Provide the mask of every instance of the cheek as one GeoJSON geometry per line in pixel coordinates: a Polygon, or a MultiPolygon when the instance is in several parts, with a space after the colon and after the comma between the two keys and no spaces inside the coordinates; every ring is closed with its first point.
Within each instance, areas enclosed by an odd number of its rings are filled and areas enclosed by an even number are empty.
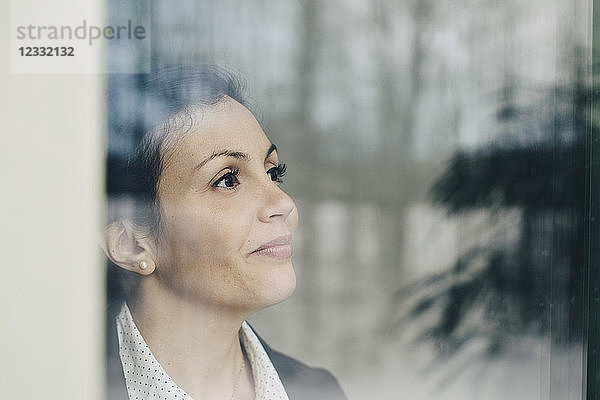
{"type": "Polygon", "coordinates": [[[231,255],[239,254],[239,251],[244,251],[247,239],[248,239],[253,219],[253,214],[249,212],[249,206],[243,202],[231,202],[223,201],[218,204],[216,204],[202,217],[210,233],[206,239],[213,248],[228,252],[231,255]]]}
{"type": "Polygon", "coordinates": [[[172,205],[165,207],[163,245],[159,248],[161,264],[157,266],[160,271],[159,277],[178,293],[183,293],[212,302],[229,301],[240,293],[240,288],[246,288],[241,291],[246,297],[249,277],[245,265],[245,254],[248,250],[247,241],[252,219],[249,213],[242,214],[243,210],[235,210],[223,204],[211,207],[185,207],[180,204],[177,208],[172,205]]]}
{"type": "Polygon", "coordinates": [[[176,260],[180,263],[191,264],[205,263],[218,264],[226,263],[226,259],[233,257],[242,249],[248,236],[251,217],[242,214],[242,210],[237,210],[222,203],[211,206],[190,206],[170,204],[164,211],[164,238],[170,249],[167,253],[172,261],[176,260]]]}

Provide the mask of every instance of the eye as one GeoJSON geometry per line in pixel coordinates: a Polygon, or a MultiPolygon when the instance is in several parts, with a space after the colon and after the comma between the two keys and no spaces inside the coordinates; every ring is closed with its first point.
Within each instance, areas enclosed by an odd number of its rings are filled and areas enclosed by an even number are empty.
{"type": "Polygon", "coordinates": [[[227,188],[229,189],[233,188],[239,184],[239,179],[238,181],[237,175],[239,174],[239,170],[235,170],[228,172],[219,178],[213,185],[215,187],[227,188]]]}
{"type": "Polygon", "coordinates": [[[287,168],[285,163],[279,163],[277,167],[274,167],[268,170],[267,173],[270,176],[271,180],[280,183],[282,182],[282,178],[286,173],[286,168],[287,168]]]}

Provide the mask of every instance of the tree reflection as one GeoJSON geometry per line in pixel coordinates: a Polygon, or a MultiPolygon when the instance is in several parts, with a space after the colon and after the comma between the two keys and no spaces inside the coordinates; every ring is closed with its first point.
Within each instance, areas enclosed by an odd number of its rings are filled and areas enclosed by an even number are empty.
{"type": "MultiPolygon", "coordinates": [[[[500,351],[509,337],[516,335],[544,335],[559,344],[571,344],[582,340],[585,306],[584,279],[586,167],[585,138],[589,91],[582,84],[568,90],[555,88],[550,93],[556,108],[543,127],[544,136],[540,140],[487,147],[469,151],[458,151],[452,157],[445,172],[436,180],[430,191],[431,199],[455,218],[467,218],[476,213],[484,212],[498,222],[515,215],[516,235],[498,240],[479,241],[461,254],[449,270],[426,277],[399,290],[396,294],[398,300],[412,299],[412,305],[401,321],[430,315],[432,322],[422,332],[419,340],[432,340],[443,354],[453,355],[474,337],[486,339],[488,356],[500,351]]],[[[534,117],[530,111],[511,103],[500,106],[497,115],[499,125],[522,130],[518,135],[526,138],[526,125],[521,122],[534,117]]]]}

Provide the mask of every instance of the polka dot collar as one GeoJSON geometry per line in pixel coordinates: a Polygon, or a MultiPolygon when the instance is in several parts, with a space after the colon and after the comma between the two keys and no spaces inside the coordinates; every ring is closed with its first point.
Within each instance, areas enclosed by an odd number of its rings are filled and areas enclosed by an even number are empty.
{"type": "MultiPolygon", "coordinates": [[[[154,356],[135,325],[128,306],[124,303],[116,319],[119,344],[119,353],[124,373],[129,399],[134,400],[150,399],[157,400],[194,400],[171,379],[154,356]]],[[[249,325],[244,321],[241,327],[241,342],[250,363],[255,386],[255,400],[289,400],[278,374],[258,338],[249,325]]]]}

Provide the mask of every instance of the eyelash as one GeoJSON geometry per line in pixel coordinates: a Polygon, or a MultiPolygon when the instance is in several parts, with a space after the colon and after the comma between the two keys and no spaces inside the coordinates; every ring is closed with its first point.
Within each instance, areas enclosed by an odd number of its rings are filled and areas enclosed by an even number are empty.
{"type": "MultiPolygon", "coordinates": [[[[213,185],[215,187],[223,187],[218,185],[220,184],[220,183],[224,181],[228,178],[234,178],[234,184],[235,184],[239,183],[237,177],[239,173],[239,169],[235,169],[233,170],[228,172],[219,178],[213,185]]],[[[232,189],[236,187],[234,186],[226,186],[222,188],[228,189],[232,189]]]]}
{"type": "MultiPolygon", "coordinates": [[[[267,173],[271,178],[272,181],[279,183],[283,183],[282,177],[287,173],[287,167],[285,163],[279,163],[277,167],[274,167],[268,170],[267,173]],[[274,180],[272,173],[275,172],[276,174],[274,180]]],[[[224,181],[229,178],[233,178],[234,180],[233,184],[239,184],[237,177],[240,171],[239,169],[235,169],[228,172],[219,178],[213,185],[215,187],[222,187],[226,189],[234,189],[236,186],[220,186],[220,183],[224,181]]]]}
{"type": "Polygon", "coordinates": [[[266,172],[270,175],[271,171],[277,172],[276,173],[276,179],[270,178],[274,181],[281,183],[283,182],[282,177],[286,175],[287,167],[285,163],[279,163],[277,167],[273,167],[266,172]]]}

